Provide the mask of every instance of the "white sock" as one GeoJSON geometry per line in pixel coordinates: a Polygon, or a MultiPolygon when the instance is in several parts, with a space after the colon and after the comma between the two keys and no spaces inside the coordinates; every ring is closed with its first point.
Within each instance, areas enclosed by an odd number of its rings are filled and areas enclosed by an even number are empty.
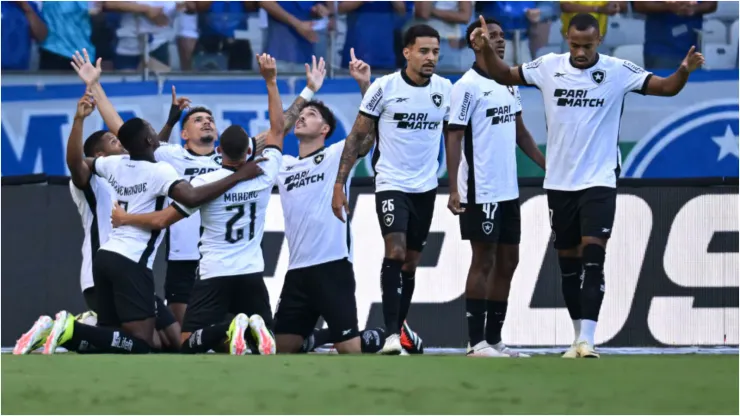
{"type": "Polygon", "coordinates": [[[574,329],[574,338],[577,341],[580,334],[581,328],[581,320],[579,319],[577,320],[572,320],[573,325],[574,329]]]}
{"type": "Polygon", "coordinates": [[[578,339],[580,341],[587,341],[591,346],[595,346],[594,337],[595,333],[597,324],[597,322],[592,320],[582,319],[581,322],[581,326],[580,333],[578,339]]]}

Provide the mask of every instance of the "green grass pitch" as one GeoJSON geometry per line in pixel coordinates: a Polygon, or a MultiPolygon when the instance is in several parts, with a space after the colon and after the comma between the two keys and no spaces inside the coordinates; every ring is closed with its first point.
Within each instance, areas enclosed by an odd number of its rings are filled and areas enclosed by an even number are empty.
{"type": "Polygon", "coordinates": [[[390,414],[738,414],[738,355],[606,356],[599,360],[565,360],[551,355],[528,359],[490,359],[459,356],[412,356],[408,357],[305,355],[300,356],[236,357],[211,354],[194,356],[162,355],[137,356],[64,354],[53,356],[36,355],[17,357],[3,354],[1,359],[2,377],[2,413],[8,414],[390,414]]]}

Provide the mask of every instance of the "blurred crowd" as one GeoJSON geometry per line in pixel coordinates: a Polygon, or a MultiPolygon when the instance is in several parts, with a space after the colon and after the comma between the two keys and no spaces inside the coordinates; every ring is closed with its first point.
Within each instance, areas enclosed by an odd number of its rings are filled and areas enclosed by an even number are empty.
{"type": "Polygon", "coordinates": [[[237,1],[158,2],[136,1],[95,2],[78,1],[2,1],[2,70],[71,70],[70,60],[75,50],[86,48],[90,55],[102,58],[104,68],[125,71],[139,71],[146,67],[155,71],[202,71],[251,70],[256,67],[254,54],[266,52],[276,57],[281,72],[300,72],[313,55],[326,57],[333,68],[348,68],[350,46],[358,56],[377,70],[393,70],[403,65],[401,33],[412,24],[427,23],[441,34],[440,71],[459,72],[468,68],[473,59],[464,39],[465,27],[479,14],[497,18],[509,35],[506,60],[514,65],[551,52],[559,53],[568,50],[563,36],[569,20],[577,13],[591,13],[599,20],[604,37],[601,52],[629,59],[650,69],[676,68],[692,44],[698,46],[707,58],[707,67],[714,69],[738,67],[738,2],[694,1],[679,2],[535,1],[237,1]]]}

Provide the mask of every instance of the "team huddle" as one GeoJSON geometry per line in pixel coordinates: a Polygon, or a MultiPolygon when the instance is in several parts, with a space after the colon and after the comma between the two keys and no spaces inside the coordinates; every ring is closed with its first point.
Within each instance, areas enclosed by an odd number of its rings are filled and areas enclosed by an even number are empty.
{"type": "Polygon", "coordinates": [[[449,210],[460,219],[461,238],[471,242],[472,257],[465,290],[470,357],[526,357],[503,343],[502,334],[511,282],[518,262],[521,228],[516,160],[517,146],[547,173],[544,182],[562,277],[562,293],[574,325],[575,339],[564,358],[597,357],[594,336],[605,289],[603,269],[608,238],[614,221],[620,157],[617,145],[622,105],[627,92],[667,96],[676,95],[704,58],[692,49],[676,73],[662,79],[629,62],[595,53],[601,38],[596,19],[586,13],[573,18],[568,29],[570,53],[547,55],[513,69],[504,62],[504,30],[496,20],[482,18],[468,27],[468,46],[475,51],[476,63],[455,84],[433,73],[439,58],[439,33],[427,25],[412,26],[403,37],[406,68],[370,82],[370,67],[352,54],[349,74],[358,82],[363,97],[355,124],[345,140],[326,146],[337,124],[331,110],[312,97],[322,86],[326,72],[323,58],[306,65],[307,86],[284,113],[278,89],[276,61],[268,55],[257,56],[267,92],[270,129],[251,138],[241,126],[233,125],[218,133],[211,111],[178,97],[173,85],[171,110],[164,128],[157,134],[149,123],[139,117],[123,122],[100,84],[100,60],[93,65],[84,50],[71,63],[88,88],[78,103],[67,150],[71,194],[82,219],[85,236],[82,249],[81,286],[89,312],[76,316],[66,311],[42,317],[17,341],[13,354],[27,354],[42,347],[44,354],[54,354],[59,346],[79,353],[227,352],[234,355],[310,352],[329,343],[339,353],[423,354],[423,342],[406,321],[415,286],[415,276],[434,216],[440,137],[444,135],[450,184],[449,210]],[[376,210],[385,246],[381,277],[384,328],[358,329],[348,197],[351,172],[357,160],[373,150],[376,210]],[[268,204],[274,185],[279,191],[289,252],[288,270],[274,314],[264,280],[263,235],[268,204]],[[543,155],[524,125],[518,85],[534,85],[542,92],[547,120],[547,156],[543,155]],[[167,262],[164,299],[156,295],[152,267],[158,246],[166,239],[167,262]],[[82,143],[83,122],[96,108],[110,130],[95,132],[82,143]],[[283,138],[293,129],[298,140],[299,156],[282,155],[283,138]],[[179,121],[185,146],[168,143],[172,129],[179,121]],[[329,328],[315,328],[322,318],[329,328]]]}

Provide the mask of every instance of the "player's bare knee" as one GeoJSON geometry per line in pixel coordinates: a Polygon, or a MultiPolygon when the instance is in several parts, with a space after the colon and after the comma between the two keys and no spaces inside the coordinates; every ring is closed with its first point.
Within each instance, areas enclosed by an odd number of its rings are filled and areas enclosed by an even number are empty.
{"type": "Polygon", "coordinates": [[[276,348],[277,354],[293,354],[299,352],[304,339],[301,336],[292,334],[279,334],[275,336],[276,348]]]}
{"type": "Polygon", "coordinates": [[[599,246],[605,249],[607,245],[608,240],[603,238],[598,237],[584,236],[581,240],[581,252],[587,245],[591,245],[591,244],[599,246]]]}
{"type": "Polygon", "coordinates": [[[405,257],[405,261],[402,267],[402,271],[412,274],[415,274],[417,268],[420,262],[421,258],[421,252],[416,251],[412,250],[407,250],[405,257]]]}
{"type": "Polygon", "coordinates": [[[566,249],[559,249],[557,250],[558,254],[558,257],[565,258],[577,258],[581,257],[581,247],[577,246],[574,246],[574,247],[566,249]]]}
{"type": "Polygon", "coordinates": [[[404,233],[390,233],[385,238],[385,257],[391,259],[401,261],[405,261],[406,257],[406,239],[404,233]]]}
{"type": "Polygon", "coordinates": [[[487,276],[492,274],[496,259],[496,245],[483,243],[473,243],[472,248],[473,254],[471,262],[471,269],[474,269],[476,272],[481,273],[487,276]]]}
{"type": "Polygon", "coordinates": [[[496,258],[494,280],[499,281],[511,281],[519,262],[519,255],[518,250],[507,250],[504,252],[499,251],[499,252],[496,258]]]}
{"type": "Polygon", "coordinates": [[[359,335],[355,337],[348,340],[333,344],[335,348],[339,354],[362,354],[362,348],[360,339],[359,335]]]}

